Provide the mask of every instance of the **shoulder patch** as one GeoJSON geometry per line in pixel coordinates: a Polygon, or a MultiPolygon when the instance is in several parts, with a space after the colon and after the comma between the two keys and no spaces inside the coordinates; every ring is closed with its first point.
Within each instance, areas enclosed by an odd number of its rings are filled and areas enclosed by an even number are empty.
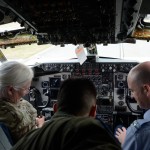
{"type": "Polygon", "coordinates": [[[141,126],[136,119],[132,124],[137,130],[138,130],[141,126]]]}

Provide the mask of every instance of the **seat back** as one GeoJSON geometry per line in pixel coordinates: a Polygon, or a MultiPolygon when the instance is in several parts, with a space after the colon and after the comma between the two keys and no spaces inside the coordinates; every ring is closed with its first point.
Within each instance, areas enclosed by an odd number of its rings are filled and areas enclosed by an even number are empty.
{"type": "Polygon", "coordinates": [[[9,130],[3,123],[0,123],[0,150],[10,150],[13,144],[9,130]]]}

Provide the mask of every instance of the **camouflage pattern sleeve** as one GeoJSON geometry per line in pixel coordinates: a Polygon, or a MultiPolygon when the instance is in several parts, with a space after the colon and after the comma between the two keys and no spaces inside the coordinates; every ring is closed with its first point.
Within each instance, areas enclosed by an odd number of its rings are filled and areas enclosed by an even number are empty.
{"type": "Polygon", "coordinates": [[[17,104],[13,104],[7,101],[1,101],[0,99],[0,122],[6,123],[5,124],[10,130],[14,141],[16,142],[22,137],[29,131],[36,128],[36,111],[34,107],[28,102],[24,100],[22,100],[17,104]]]}

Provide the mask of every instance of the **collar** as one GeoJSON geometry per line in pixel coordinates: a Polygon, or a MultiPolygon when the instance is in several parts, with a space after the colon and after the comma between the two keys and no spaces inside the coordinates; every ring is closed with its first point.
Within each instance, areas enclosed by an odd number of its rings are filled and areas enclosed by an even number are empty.
{"type": "Polygon", "coordinates": [[[144,114],[144,119],[149,120],[150,120],[150,109],[148,109],[144,114]]]}
{"type": "Polygon", "coordinates": [[[77,117],[75,115],[69,114],[65,112],[61,111],[57,111],[52,117],[52,118],[63,117],[77,117]]]}

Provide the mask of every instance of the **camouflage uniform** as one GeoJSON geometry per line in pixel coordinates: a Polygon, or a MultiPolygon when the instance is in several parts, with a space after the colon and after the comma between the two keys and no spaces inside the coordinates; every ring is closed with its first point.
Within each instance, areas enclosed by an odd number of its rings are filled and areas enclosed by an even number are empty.
{"type": "Polygon", "coordinates": [[[8,100],[0,98],[0,122],[4,123],[10,130],[14,143],[15,143],[29,131],[35,128],[36,128],[36,122],[37,112],[35,108],[27,101],[23,99],[21,99],[19,103],[15,104],[14,103],[10,103],[8,100]]]}

